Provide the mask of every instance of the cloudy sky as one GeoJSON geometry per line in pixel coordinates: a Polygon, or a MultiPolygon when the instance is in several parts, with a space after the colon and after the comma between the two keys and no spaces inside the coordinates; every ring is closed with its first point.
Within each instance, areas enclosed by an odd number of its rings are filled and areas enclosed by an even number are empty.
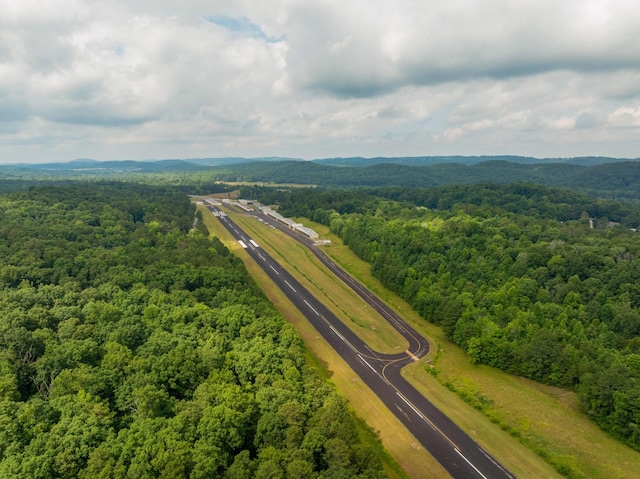
{"type": "Polygon", "coordinates": [[[0,163],[64,160],[88,157],[102,160],[236,156],[288,156],[308,159],[341,156],[394,156],[512,154],[545,157],[597,155],[640,158],[640,3],[634,0],[18,0],[0,0],[0,163]]]}

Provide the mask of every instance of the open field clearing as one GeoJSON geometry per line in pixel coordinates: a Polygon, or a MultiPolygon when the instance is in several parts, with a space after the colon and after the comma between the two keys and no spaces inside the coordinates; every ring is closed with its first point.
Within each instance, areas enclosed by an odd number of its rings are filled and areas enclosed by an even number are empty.
{"type": "Polygon", "coordinates": [[[232,186],[254,186],[256,185],[273,187],[278,188],[314,188],[319,185],[312,184],[300,183],[277,183],[267,182],[245,181],[216,181],[215,184],[222,184],[232,186]]]}

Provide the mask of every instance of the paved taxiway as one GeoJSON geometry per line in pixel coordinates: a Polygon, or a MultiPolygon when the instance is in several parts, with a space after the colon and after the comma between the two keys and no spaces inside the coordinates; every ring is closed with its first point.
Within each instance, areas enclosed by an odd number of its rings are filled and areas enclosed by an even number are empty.
{"type": "MultiPolygon", "coordinates": [[[[389,409],[455,479],[480,478],[488,479],[515,478],[512,474],[503,467],[445,415],[434,406],[400,375],[401,368],[428,353],[429,343],[383,302],[334,263],[310,241],[289,231],[284,227],[280,228],[310,248],[325,265],[363,298],[409,341],[409,348],[406,352],[395,354],[383,354],[373,351],[352,331],[306,289],[219,208],[208,206],[210,210],[316,329],[389,409]]],[[[276,228],[281,225],[272,223],[276,228]]]]}

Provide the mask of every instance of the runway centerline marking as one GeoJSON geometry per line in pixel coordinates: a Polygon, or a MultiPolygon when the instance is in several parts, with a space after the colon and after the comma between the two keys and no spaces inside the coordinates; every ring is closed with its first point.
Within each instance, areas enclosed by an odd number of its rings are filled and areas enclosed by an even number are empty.
{"type": "Polygon", "coordinates": [[[304,300],[303,300],[306,305],[317,315],[319,316],[320,315],[309,303],[306,299],[304,300]]]}
{"type": "Polygon", "coordinates": [[[358,356],[362,362],[366,365],[377,375],[382,378],[382,377],[378,371],[376,371],[374,367],[359,354],[358,355],[358,356]]]}
{"type": "MultiPolygon", "coordinates": [[[[379,313],[404,336],[408,336],[416,340],[419,344],[419,348],[415,354],[408,349],[404,352],[406,357],[393,360],[382,358],[371,358],[377,363],[375,367],[360,354],[357,348],[353,345],[331,324],[329,319],[325,318],[303,295],[299,296],[310,310],[326,322],[334,333],[356,353],[357,357],[370,369],[385,382],[395,390],[398,397],[423,421],[440,434],[479,477],[483,479],[489,478],[481,472],[461,450],[431,419],[425,410],[424,414],[405,397],[395,385],[386,378],[385,369],[389,364],[399,361],[406,361],[407,357],[416,362],[421,359],[416,355],[422,355],[424,347],[422,343],[423,339],[419,336],[415,336],[413,331],[405,326],[400,319],[395,318],[384,304],[378,302],[376,297],[368,294],[366,288],[364,293],[359,293],[362,298],[374,302],[380,309],[379,313]],[[380,367],[379,361],[387,362],[380,373],[375,368],[380,367]]],[[[244,235],[244,231],[238,228],[221,212],[214,212],[214,215],[230,229],[236,232],[239,238],[239,243],[245,248],[255,251],[257,256],[266,264],[278,275],[282,276],[279,270],[268,261],[260,252],[256,251],[260,246],[252,239],[244,235]]],[[[512,479],[514,477],[478,445],[481,452],[512,479]]],[[[397,403],[392,403],[398,410],[410,422],[412,421],[409,415],[397,403]]],[[[287,279],[282,278],[290,289],[297,294],[297,290],[287,279]]],[[[363,346],[373,354],[376,355],[367,344],[363,342],[363,346]]],[[[362,286],[356,283],[357,287],[351,286],[354,291],[360,290],[362,286]]],[[[311,301],[316,298],[307,296],[311,301]]],[[[306,292],[303,286],[302,293],[306,292]]],[[[332,268],[328,268],[335,273],[332,268]]]]}
{"type": "Polygon", "coordinates": [[[473,465],[461,452],[458,448],[455,448],[455,451],[478,473],[482,478],[487,479],[489,479],[483,473],[478,470],[478,468],[473,465]]]}

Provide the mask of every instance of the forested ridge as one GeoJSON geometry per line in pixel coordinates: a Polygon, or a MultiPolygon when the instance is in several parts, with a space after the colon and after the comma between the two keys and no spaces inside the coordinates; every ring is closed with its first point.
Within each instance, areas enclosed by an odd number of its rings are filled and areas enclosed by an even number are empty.
{"type": "Polygon", "coordinates": [[[385,286],[400,294],[427,320],[442,326],[449,338],[465,350],[472,362],[486,364],[541,382],[577,391],[582,410],[607,432],[640,450],[640,236],[629,228],[638,226],[638,209],[617,203],[595,200],[584,195],[535,185],[517,184],[443,187],[434,189],[368,189],[355,192],[302,190],[288,192],[250,188],[245,193],[258,195],[265,203],[277,203],[285,216],[305,216],[330,226],[358,256],[372,264],[372,272],[385,286]]]}
{"type": "Polygon", "coordinates": [[[583,191],[599,197],[636,201],[640,192],[640,161],[625,161],[587,166],[562,163],[545,163],[527,164],[498,160],[492,160],[470,165],[459,163],[440,163],[423,166],[381,163],[369,166],[355,167],[333,166],[311,162],[293,161],[289,162],[257,163],[240,164],[213,168],[210,173],[218,180],[225,181],[296,183],[332,188],[387,187],[426,188],[450,185],[492,183],[506,184],[524,182],[583,191]]]}
{"type": "Polygon", "coordinates": [[[120,183],[97,183],[37,188],[0,195],[0,477],[7,478],[268,478],[384,478],[378,453],[361,443],[355,423],[344,401],[306,366],[302,341],[265,298],[241,263],[221,242],[198,229],[191,231],[195,210],[184,194],[174,189],[120,183]]]}
{"type": "Polygon", "coordinates": [[[595,197],[619,199],[637,203],[640,195],[640,161],[606,158],[540,159],[504,156],[500,157],[438,157],[398,158],[362,160],[345,158],[310,161],[264,158],[262,162],[237,159],[220,159],[220,164],[213,166],[212,160],[117,161],[101,162],[88,160],[44,165],[14,165],[0,166],[0,188],[17,187],[38,181],[100,180],[111,179],[126,182],[150,183],[180,187],[190,194],[206,194],[215,191],[215,182],[275,183],[312,185],[324,188],[400,187],[405,188],[429,188],[438,186],[491,183],[509,184],[517,181],[582,191],[595,197]]]}

